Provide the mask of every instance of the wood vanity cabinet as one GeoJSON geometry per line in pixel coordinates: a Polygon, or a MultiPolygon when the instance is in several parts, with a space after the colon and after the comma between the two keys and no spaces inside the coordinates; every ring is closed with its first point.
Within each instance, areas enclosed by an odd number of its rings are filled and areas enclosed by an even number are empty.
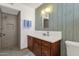
{"type": "Polygon", "coordinates": [[[60,56],[60,41],[54,42],[55,43],[50,43],[50,42],[39,39],[31,36],[28,36],[28,46],[29,50],[30,50],[37,56],[60,56]]]}

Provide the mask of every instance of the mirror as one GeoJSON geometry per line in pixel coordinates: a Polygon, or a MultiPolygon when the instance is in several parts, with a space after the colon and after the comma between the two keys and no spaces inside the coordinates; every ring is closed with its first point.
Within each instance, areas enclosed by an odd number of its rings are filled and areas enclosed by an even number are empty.
{"type": "Polygon", "coordinates": [[[49,14],[46,14],[42,16],[42,28],[46,29],[46,31],[49,27],[49,14]]]}
{"type": "Polygon", "coordinates": [[[52,10],[52,6],[49,6],[47,7],[42,10],[41,10],[42,22],[42,28],[46,30],[50,29],[49,28],[49,14],[50,14],[52,10]]]}

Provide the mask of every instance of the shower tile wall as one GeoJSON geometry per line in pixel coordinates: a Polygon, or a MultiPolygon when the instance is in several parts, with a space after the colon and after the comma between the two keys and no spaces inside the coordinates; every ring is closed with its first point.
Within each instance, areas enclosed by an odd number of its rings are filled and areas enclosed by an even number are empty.
{"type": "MultiPolygon", "coordinates": [[[[78,4],[68,3],[63,3],[65,4],[59,3],[58,4],[56,3],[53,4],[52,2],[51,6],[52,4],[53,9],[54,8],[51,14],[50,13],[49,26],[49,30],[52,31],[62,31],[62,36],[63,36],[61,44],[61,55],[66,55],[66,49],[65,44],[65,40],[78,41],[79,41],[79,4],[77,3],[78,4]]],[[[35,21],[35,29],[39,31],[43,31],[44,29],[42,27],[42,20],[40,15],[40,11],[46,7],[46,6],[51,5],[49,4],[44,4],[42,5],[38,8],[36,10],[35,16],[36,14],[35,21]]]]}

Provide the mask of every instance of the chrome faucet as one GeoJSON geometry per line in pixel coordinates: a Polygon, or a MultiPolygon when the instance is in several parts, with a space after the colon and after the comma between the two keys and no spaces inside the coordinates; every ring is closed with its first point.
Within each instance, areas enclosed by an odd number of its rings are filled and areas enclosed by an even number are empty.
{"type": "Polygon", "coordinates": [[[48,31],[45,33],[42,34],[45,36],[49,36],[50,35],[48,31]]]}
{"type": "Polygon", "coordinates": [[[49,32],[47,32],[47,36],[49,36],[49,32]]]}

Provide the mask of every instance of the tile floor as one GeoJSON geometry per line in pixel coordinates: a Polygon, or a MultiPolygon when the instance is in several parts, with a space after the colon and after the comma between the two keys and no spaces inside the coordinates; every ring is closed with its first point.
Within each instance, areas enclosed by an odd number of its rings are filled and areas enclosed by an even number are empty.
{"type": "Polygon", "coordinates": [[[11,48],[7,49],[1,49],[0,52],[0,56],[36,56],[28,49],[20,50],[16,48],[11,48]]]}

